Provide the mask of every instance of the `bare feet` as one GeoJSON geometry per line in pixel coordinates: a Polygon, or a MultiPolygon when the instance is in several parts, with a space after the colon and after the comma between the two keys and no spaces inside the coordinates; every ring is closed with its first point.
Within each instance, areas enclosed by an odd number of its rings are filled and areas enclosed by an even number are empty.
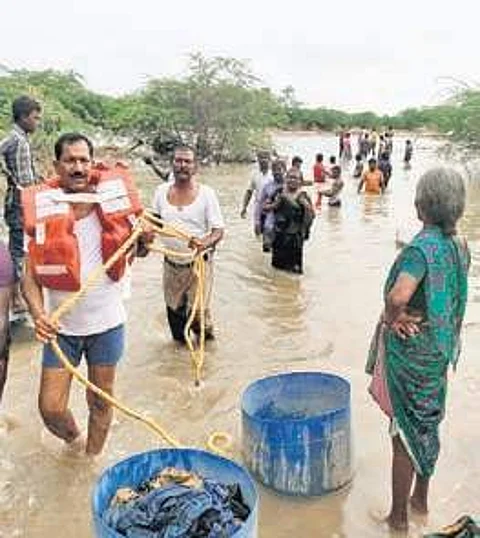
{"type": "Polygon", "coordinates": [[[412,511],[420,515],[424,515],[424,516],[428,514],[428,507],[426,501],[422,499],[418,499],[414,494],[410,499],[410,506],[412,511]]]}
{"type": "Polygon", "coordinates": [[[406,536],[408,532],[409,527],[407,519],[397,519],[392,516],[392,514],[385,516],[385,515],[375,511],[370,511],[369,514],[372,520],[378,525],[386,528],[387,531],[391,531],[397,535],[406,536]]]}
{"type": "Polygon", "coordinates": [[[86,448],[86,441],[83,435],[80,434],[72,441],[68,443],[65,443],[66,450],[69,455],[84,455],[86,448]]]}
{"type": "Polygon", "coordinates": [[[399,532],[408,532],[409,525],[408,524],[408,520],[403,518],[400,518],[394,517],[391,513],[385,520],[391,530],[399,532]]]}

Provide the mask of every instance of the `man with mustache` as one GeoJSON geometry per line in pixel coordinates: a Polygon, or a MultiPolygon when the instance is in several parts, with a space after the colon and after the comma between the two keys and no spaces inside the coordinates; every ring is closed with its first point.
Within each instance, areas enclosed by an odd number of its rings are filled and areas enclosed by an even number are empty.
{"type": "MultiPolygon", "coordinates": [[[[185,327],[192,308],[197,282],[193,269],[193,249],[202,252],[206,263],[205,337],[212,340],[214,336],[209,306],[213,280],[213,251],[224,235],[224,223],[216,193],[211,187],[198,183],[196,179],[197,163],[194,151],[188,147],[177,147],[174,153],[173,164],[174,182],[160,185],[156,190],[153,201],[154,210],[164,221],[185,231],[192,236],[189,246],[183,241],[165,238],[164,243],[169,249],[185,254],[192,253],[191,257],[173,258],[165,256],[163,281],[168,320],[173,339],[181,343],[185,342],[185,327]]],[[[192,327],[195,333],[200,334],[200,324],[198,318],[192,327]]]]}
{"type": "Polygon", "coordinates": [[[71,362],[77,367],[84,355],[88,364],[88,379],[108,394],[113,394],[116,366],[124,351],[124,325],[126,316],[122,300],[122,278],[128,262],[126,256],[105,273],[58,323],[52,322],[51,315],[73,291],[79,290],[93,270],[108,259],[130,235],[136,218],[142,210],[138,195],[125,167],[118,165],[112,168],[93,163],[93,146],[88,138],[78,132],[61,135],[55,145],[55,168],[57,176],[43,185],[26,189],[22,196],[25,230],[28,241],[28,252],[23,283],[23,292],[33,319],[37,338],[44,343],[39,401],[39,409],[47,429],[65,442],[74,452],[85,451],[87,455],[97,455],[104,446],[112,417],[112,408],[89,390],[86,395],[89,409],[88,432],[86,443],[68,405],[71,381],[71,375],[58,360],[49,342],[54,337],[71,362]]]}

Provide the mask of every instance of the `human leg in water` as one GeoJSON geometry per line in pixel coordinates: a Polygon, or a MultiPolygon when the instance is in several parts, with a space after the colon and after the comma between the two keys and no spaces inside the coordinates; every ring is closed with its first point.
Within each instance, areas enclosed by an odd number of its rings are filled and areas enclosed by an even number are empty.
{"type": "Polygon", "coordinates": [[[386,520],[388,524],[393,530],[404,531],[408,530],[408,508],[414,473],[414,467],[399,435],[392,438],[393,459],[392,462],[392,502],[390,512],[386,520]]]}
{"type": "MultiPolygon", "coordinates": [[[[91,456],[98,455],[102,450],[105,444],[112,420],[113,414],[113,409],[104,399],[87,389],[86,396],[87,402],[89,409],[88,428],[88,432],[86,448],[86,454],[91,456]]],[[[116,367],[109,365],[88,365],[88,377],[91,382],[109,395],[113,396],[113,388],[115,379],[116,367]]]]}
{"type": "Polygon", "coordinates": [[[70,410],[68,404],[72,375],[63,368],[47,367],[43,367],[42,370],[39,395],[39,410],[44,423],[48,430],[54,435],[69,444],[73,443],[76,439],[80,437],[80,431],[70,410]]]}
{"type": "Polygon", "coordinates": [[[410,500],[410,505],[412,509],[419,514],[424,515],[428,514],[428,493],[429,489],[430,477],[423,477],[417,473],[415,479],[415,484],[413,493],[410,500]]]}
{"type": "Polygon", "coordinates": [[[9,356],[10,338],[9,311],[12,293],[11,287],[2,287],[0,290],[0,402],[1,402],[7,377],[9,356]]]}
{"type": "Polygon", "coordinates": [[[184,333],[188,318],[186,299],[183,304],[175,310],[167,305],[167,317],[171,333],[174,340],[181,343],[185,343],[185,337],[184,333]]]}

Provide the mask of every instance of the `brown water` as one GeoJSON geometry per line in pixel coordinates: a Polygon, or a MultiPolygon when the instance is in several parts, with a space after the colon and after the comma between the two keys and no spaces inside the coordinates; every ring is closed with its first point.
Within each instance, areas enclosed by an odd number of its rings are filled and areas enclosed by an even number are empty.
{"type": "MultiPolygon", "coordinates": [[[[356,195],[355,182],[348,177],[341,210],[324,208],[306,249],[305,276],[295,277],[273,271],[252,234],[251,221],[238,218],[239,204],[251,170],[246,167],[224,167],[203,173],[203,180],[217,187],[228,226],[228,235],[218,254],[214,309],[219,339],[208,349],[204,386],[194,389],[188,354],[169,342],[161,285],[161,259],[154,257],[137,262],[134,269],[133,294],[129,304],[129,351],[118,372],[117,395],[129,405],[154,417],[186,444],[201,446],[211,430],[232,432],[235,442],[234,458],[239,459],[240,427],[239,399],[244,388],[256,378],[279,372],[312,369],[338,373],[351,381],[355,455],[355,478],[349,489],[322,499],[300,500],[278,496],[261,487],[259,537],[264,538],[374,537],[387,535],[369,518],[369,510],[387,510],[389,495],[389,441],[386,421],[366,394],[367,379],[363,372],[369,339],[381,306],[381,291],[385,274],[395,255],[396,228],[414,220],[412,205],[413,186],[419,174],[437,161],[434,141],[418,140],[413,169],[407,173],[399,166],[403,144],[397,139],[390,192],[382,198],[367,199],[356,195]]],[[[101,469],[134,452],[151,449],[161,444],[152,434],[117,414],[105,454],[94,464],[66,457],[56,440],[43,430],[36,407],[39,372],[39,348],[34,344],[27,329],[17,331],[11,363],[11,372],[4,400],[4,411],[15,419],[17,427],[0,431],[0,537],[45,538],[50,535],[85,538],[92,536],[89,493],[101,469]]],[[[469,210],[462,226],[471,243],[474,261],[462,359],[458,373],[452,377],[447,416],[442,429],[443,446],[437,474],[433,482],[428,529],[447,523],[464,513],[480,514],[477,491],[480,483],[479,428],[480,369],[476,363],[480,341],[480,188],[471,185],[469,210]]],[[[327,155],[337,147],[333,137],[281,136],[277,141],[280,151],[304,156],[307,171],[320,148],[327,155]]],[[[86,411],[82,389],[75,385],[72,391],[72,407],[84,426],[86,411]]],[[[145,183],[146,200],[156,184],[152,178],[145,183]]],[[[420,535],[417,526],[411,536],[420,535]]]]}

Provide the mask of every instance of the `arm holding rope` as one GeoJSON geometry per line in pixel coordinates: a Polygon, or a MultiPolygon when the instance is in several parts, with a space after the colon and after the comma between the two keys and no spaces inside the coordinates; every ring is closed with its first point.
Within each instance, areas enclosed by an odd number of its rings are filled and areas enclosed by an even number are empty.
{"type": "Polygon", "coordinates": [[[191,238],[188,244],[189,248],[191,248],[200,252],[211,249],[214,249],[216,245],[220,242],[224,235],[224,228],[213,228],[210,234],[201,239],[194,237],[191,238]]]}
{"type": "Polygon", "coordinates": [[[54,338],[58,330],[58,324],[50,320],[44,308],[42,288],[35,277],[31,263],[27,256],[25,263],[25,270],[22,282],[22,289],[23,295],[26,301],[35,324],[35,331],[37,339],[44,343],[49,341],[54,338]]]}

